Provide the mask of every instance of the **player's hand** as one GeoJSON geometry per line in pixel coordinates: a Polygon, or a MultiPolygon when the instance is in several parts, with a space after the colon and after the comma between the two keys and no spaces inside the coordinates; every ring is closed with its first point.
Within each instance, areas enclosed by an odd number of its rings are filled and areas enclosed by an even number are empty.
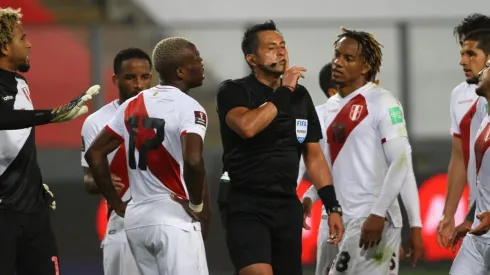
{"type": "Polygon", "coordinates": [[[448,248],[452,248],[452,251],[455,252],[459,246],[461,241],[467,234],[471,229],[472,223],[471,221],[467,220],[465,220],[459,225],[455,228],[449,240],[448,248]]]}
{"type": "Polygon", "coordinates": [[[369,248],[374,247],[380,243],[382,237],[382,233],[384,228],[385,218],[383,217],[372,214],[371,213],[364,223],[361,230],[361,236],[360,240],[359,247],[364,247],[365,251],[369,248]]]}
{"type": "Polygon", "coordinates": [[[51,209],[55,210],[56,208],[56,203],[55,201],[54,194],[50,191],[49,186],[43,183],[44,192],[48,194],[50,198],[48,198],[48,204],[51,209]]]}
{"type": "MultiPolygon", "coordinates": [[[[125,215],[126,208],[127,206],[127,201],[126,203],[122,203],[115,206],[112,206],[113,209],[115,213],[121,217],[124,217],[125,215]]],[[[129,203],[129,200],[128,201],[129,203]]]]}
{"type": "Polygon", "coordinates": [[[51,122],[62,122],[72,120],[88,112],[88,107],[84,105],[89,101],[96,95],[99,93],[100,87],[99,85],[94,85],[86,91],[79,96],[74,98],[71,102],[62,106],[52,109],[51,114],[53,118],[52,118],[51,122]]]}
{"type": "Polygon", "coordinates": [[[414,267],[422,256],[424,251],[424,246],[420,227],[413,227],[410,229],[410,233],[408,241],[408,250],[407,257],[411,257],[411,262],[414,267]]]}
{"type": "Polygon", "coordinates": [[[455,228],[455,224],[454,217],[443,216],[440,221],[437,228],[437,241],[439,246],[442,247],[449,248],[451,245],[450,240],[452,235],[453,235],[455,228]]]}
{"type": "Polygon", "coordinates": [[[313,204],[312,199],[308,197],[304,197],[302,202],[303,210],[303,228],[307,230],[310,230],[311,228],[307,223],[306,221],[308,217],[311,217],[311,212],[313,204]]]}
{"type": "Polygon", "coordinates": [[[344,227],[341,215],[340,214],[335,212],[331,212],[328,217],[328,222],[330,238],[326,242],[336,245],[341,242],[344,232],[344,227]]]}
{"type": "Polygon", "coordinates": [[[124,188],[124,185],[121,178],[114,174],[111,174],[112,182],[115,188],[118,193],[124,188]]]}
{"type": "Polygon", "coordinates": [[[400,245],[399,253],[398,256],[398,260],[400,261],[404,260],[405,256],[405,254],[404,250],[403,245],[400,245]]]}
{"type": "Polygon", "coordinates": [[[284,73],[282,77],[282,85],[295,88],[297,84],[299,77],[304,78],[303,72],[305,72],[308,70],[304,67],[300,66],[294,66],[291,68],[289,68],[289,58],[290,57],[286,56],[286,60],[285,69],[284,73]]]}
{"type": "Polygon", "coordinates": [[[171,197],[174,201],[178,202],[191,217],[192,218],[197,221],[205,220],[205,215],[204,206],[202,211],[198,213],[193,211],[189,206],[189,200],[183,199],[173,194],[172,193],[171,197]]]}
{"type": "Polygon", "coordinates": [[[478,214],[475,216],[480,220],[480,224],[475,228],[472,229],[467,233],[472,234],[478,236],[480,236],[490,231],[490,213],[489,211],[485,211],[478,214]]]}

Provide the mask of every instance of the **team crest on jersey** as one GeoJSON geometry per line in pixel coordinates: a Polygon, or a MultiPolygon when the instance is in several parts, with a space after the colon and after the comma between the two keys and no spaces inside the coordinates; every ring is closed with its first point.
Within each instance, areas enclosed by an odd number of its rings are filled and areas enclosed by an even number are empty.
{"type": "Polygon", "coordinates": [[[356,104],[352,105],[349,116],[352,121],[355,121],[360,118],[361,115],[363,110],[364,106],[356,104]]]}
{"type": "Polygon", "coordinates": [[[296,132],[297,140],[301,143],[303,143],[306,137],[307,133],[308,121],[305,119],[296,119],[296,132]]]}
{"type": "Polygon", "coordinates": [[[200,111],[194,111],[195,117],[195,124],[198,124],[203,126],[206,127],[207,118],[205,113],[200,111]]]}

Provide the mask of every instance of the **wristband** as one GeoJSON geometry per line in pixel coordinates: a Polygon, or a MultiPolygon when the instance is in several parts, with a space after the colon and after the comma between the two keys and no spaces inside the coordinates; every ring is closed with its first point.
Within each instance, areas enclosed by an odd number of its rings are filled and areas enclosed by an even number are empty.
{"type": "Polygon", "coordinates": [[[336,213],[342,214],[341,208],[337,200],[335,191],[333,185],[327,185],[318,190],[317,192],[324,206],[327,213],[335,212],[336,213]]]}
{"type": "Polygon", "coordinates": [[[196,213],[200,213],[203,209],[203,202],[200,203],[202,204],[196,205],[192,204],[189,200],[189,207],[192,211],[196,213]]]}
{"type": "Polygon", "coordinates": [[[291,90],[287,87],[285,86],[281,86],[274,90],[272,94],[269,98],[269,101],[273,103],[276,107],[278,109],[286,110],[289,109],[290,103],[290,101],[292,94],[291,90]]]}

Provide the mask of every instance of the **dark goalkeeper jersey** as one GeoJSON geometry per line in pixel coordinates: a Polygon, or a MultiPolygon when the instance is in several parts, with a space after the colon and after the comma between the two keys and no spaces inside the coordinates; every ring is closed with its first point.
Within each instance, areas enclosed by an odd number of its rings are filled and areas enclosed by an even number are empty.
{"type": "Polygon", "coordinates": [[[230,177],[231,191],[258,197],[271,198],[297,198],[296,189],[300,158],[304,144],[310,142],[318,142],[322,137],[320,124],[311,98],[306,88],[300,85],[293,93],[289,110],[279,110],[278,114],[268,127],[250,139],[243,139],[227,126],[225,119],[226,115],[231,109],[238,107],[245,107],[249,109],[255,109],[268,101],[273,89],[259,82],[253,74],[241,79],[223,82],[219,88],[217,98],[217,108],[219,116],[221,135],[224,151],[223,160],[225,169],[230,177]]]}
{"type": "MultiPolygon", "coordinates": [[[[24,124],[29,122],[25,121],[27,116],[33,115],[33,106],[31,101],[29,88],[25,78],[18,74],[11,72],[0,70],[0,210],[11,210],[19,212],[31,213],[39,211],[41,207],[46,206],[42,184],[42,178],[39,166],[37,160],[37,155],[35,143],[35,131],[34,127],[22,128],[24,124]],[[18,129],[16,130],[4,130],[6,129],[18,129]]],[[[39,112],[36,117],[45,116],[45,113],[39,112]]]]}

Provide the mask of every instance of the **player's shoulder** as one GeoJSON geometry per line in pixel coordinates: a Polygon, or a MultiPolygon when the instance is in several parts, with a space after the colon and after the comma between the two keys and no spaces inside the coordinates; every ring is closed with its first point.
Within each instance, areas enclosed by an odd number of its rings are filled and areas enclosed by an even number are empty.
{"type": "Polygon", "coordinates": [[[91,126],[94,125],[105,124],[113,117],[117,110],[119,106],[116,99],[103,106],[98,110],[89,115],[88,115],[83,124],[83,127],[91,126]]]}
{"type": "Polygon", "coordinates": [[[239,91],[246,91],[246,90],[245,86],[250,85],[251,81],[250,76],[240,78],[236,79],[228,79],[221,82],[218,86],[217,96],[218,96],[239,91]]]}
{"type": "Polygon", "coordinates": [[[374,84],[373,85],[367,94],[366,92],[366,99],[368,103],[368,105],[375,105],[372,107],[381,107],[395,104],[399,105],[400,104],[398,100],[391,92],[384,88],[378,85],[374,84]]]}
{"type": "Polygon", "coordinates": [[[326,113],[327,107],[327,102],[324,103],[315,107],[315,109],[319,117],[323,114],[326,113]]]}
{"type": "Polygon", "coordinates": [[[451,95],[451,98],[453,101],[458,100],[464,97],[476,95],[475,91],[476,85],[467,83],[468,82],[464,81],[453,88],[451,95]]]}

